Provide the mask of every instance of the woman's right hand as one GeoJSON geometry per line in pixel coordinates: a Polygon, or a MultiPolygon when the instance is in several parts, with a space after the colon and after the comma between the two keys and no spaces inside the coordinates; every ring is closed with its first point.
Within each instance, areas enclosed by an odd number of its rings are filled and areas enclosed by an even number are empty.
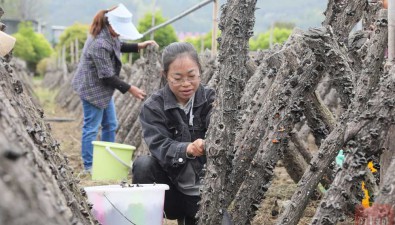
{"type": "Polygon", "coordinates": [[[136,98],[140,100],[143,100],[144,99],[146,95],[145,91],[135,86],[131,86],[128,91],[130,93],[136,98]]]}
{"type": "Polygon", "coordinates": [[[198,157],[203,155],[205,154],[204,145],[204,140],[202,139],[198,139],[188,145],[187,148],[187,152],[188,156],[194,157],[198,157]]]}
{"type": "Polygon", "coordinates": [[[139,50],[142,49],[146,48],[147,46],[151,45],[159,47],[159,45],[153,40],[146,40],[148,41],[143,41],[145,42],[138,43],[138,48],[139,50]]]}

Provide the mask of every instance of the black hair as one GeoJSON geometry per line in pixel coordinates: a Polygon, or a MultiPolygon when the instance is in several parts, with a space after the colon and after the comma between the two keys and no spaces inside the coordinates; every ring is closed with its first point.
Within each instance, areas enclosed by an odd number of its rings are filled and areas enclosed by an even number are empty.
{"type": "Polygon", "coordinates": [[[163,72],[166,78],[169,68],[170,64],[181,55],[185,54],[187,55],[193,60],[197,63],[199,70],[200,74],[202,71],[201,66],[198,54],[196,50],[192,44],[185,42],[174,42],[165,47],[162,54],[162,60],[163,72]]]}

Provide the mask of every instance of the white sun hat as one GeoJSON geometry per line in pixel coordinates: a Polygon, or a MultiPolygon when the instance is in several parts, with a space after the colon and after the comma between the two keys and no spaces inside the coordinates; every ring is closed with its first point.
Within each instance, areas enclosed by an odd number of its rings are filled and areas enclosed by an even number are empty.
{"type": "Polygon", "coordinates": [[[119,34],[121,39],[134,40],[140,39],[143,35],[139,33],[134,25],[133,26],[132,19],[132,14],[122,3],[118,5],[118,7],[111,11],[105,14],[105,15],[108,19],[109,23],[116,33],[119,34]]]}
{"type": "Polygon", "coordinates": [[[0,32],[0,56],[3,57],[9,53],[13,48],[15,44],[16,40],[14,37],[7,34],[1,31],[0,32]]]}

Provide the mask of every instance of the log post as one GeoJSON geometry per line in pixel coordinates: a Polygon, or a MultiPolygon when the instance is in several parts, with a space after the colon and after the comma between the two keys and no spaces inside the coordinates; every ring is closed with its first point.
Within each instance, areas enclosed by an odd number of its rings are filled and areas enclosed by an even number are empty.
{"type": "Polygon", "coordinates": [[[77,65],[79,62],[79,41],[77,37],[75,40],[75,61],[77,65]]]}
{"type": "Polygon", "coordinates": [[[212,56],[215,56],[217,53],[217,39],[218,15],[218,0],[214,0],[213,3],[213,13],[212,17],[213,21],[212,26],[213,26],[212,33],[211,50],[212,56]]]}
{"type": "MultiPolygon", "coordinates": [[[[376,80],[380,73],[379,73],[384,54],[382,46],[385,39],[380,35],[375,35],[374,39],[371,43],[368,59],[363,70],[364,72],[362,76],[358,77],[356,87],[356,94],[348,111],[337,124],[335,128],[321,146],[318,153],[313,159],[310,168],[303,176],[291,200],[294,206],[288,206],[276,224],[293,224],[297,223],[302,215],[302,213],[307,204],[309,195],[315,188],[322,176],[324,169],[327,168],[334,159],[339,149],[353,137],[365,126],[369,123],[372,117],[371,114],[376,115],[369,110],[365,110],[365,103],[368,99],[361,99],[361,97],[368,97],[376,88],[377,84],[376,80]],[[356,117],[361,121],[355,121],[356,117]],[[319,157],[320,155],[325,157],[319,157]]],[[[380,32],[376,32],[386,34],[386,27],[382,27],[380,32]]],[[[341,207],[336,206],[337,211],[341,209],[341,207]]],[[[323,207],[328,207],[327,204],[323,204],[323,207]]],[[[323,219],[329,218],[326,215],[323,219]]]]}
{"type": "Polygon", "coordinates": [[[70,64],[73,65],[74,65],[75,61],[75,57],[74,48],[75,50],[74,46],[74,42],[72,40],[70,43],[70,64]]]}
{"type": "Polygon", "coordinates": [[[0,207],[1,214],[0,219],[0,224],[14,225],[29,224],[38,224],[91,225],[98,224],[91,213],[84,190],[80,187],[67,158],[61,151],[58,143],[51,134],[50,126],[44,120],[45,114],[43,110],[35,105],[29,93],[29,88],[24,85],[23,68],[11,70],[11,65],[0,60],[0,178],[0,185],[1,189],[0,196],[2,200],[0,207]]]}
{"type": "MultiPolygon", "coordinates": [[[[323,75],[322,71],[329,70],[322,62],[324,58],[328,61],[337,61],[342,55],[335,49],[337,45],[334,39],[328,34],[329,30],[324,29],[312,29],[307,32],[290,37],[291,41],[289,47],[282,50],[283,57],[290,59],[276,74],[274,83],[265,100],[266,105],[259,111],[254,123],[250,127],[250,135],[246,134],[246,138],[256,134],[252,128],[256,128],[261,126],[265,127],[262,121],[266,121],[267,125],[263,133],[262,141],[253,159],[249,164],[246,169],[240,168],[248,171],[242,183],[232,204],[232,214],[235,224],[248,224],[252,219],[263,196],[269,187],[274,167],[282,155],[281,149],[281,145],[287,145],[288,141],[288,137],[287,133],[292,131],[296,123],[300,122],[302,116],[306,110],[310,110],[310,108],[305,100],[311,91],[316,88],[323,75]],[[326,46],[332,46],[333,49],[326,49],[332,54],[324,54],[326,46]],[[290,78],[289,71],[295,71],[290,78]],[[292,45],[292,43],[298,43],[298,45],[292,45]],[[305,46],[301,49],[299,46],[305,46]],[[277,96],[273,99],[271,96],[277,96]],[[259,119],[262,115],[263,119],[259,119]]],[[[235,188],[239,187],[238,183],[233,185],[235,188]]],[[[241,151],[248,151],[245,149],[238,149],[241,151]]],[[[239,168],[235,164],[233,168],[239,168]]],[[[242,171],[238,170],[235,174],[242,171]]],[[[248,142],[244,143],[248,146],[248,142]]]]}
{"type": "Polygon", "coordinates": [[[326,17],[322,24],[324,26],[331,26],[335,35],[337,36],[339,41],[345,44],[350,32],[354,27],[357,22],[361,20],[364,11],[368,6],[368,2],[366,1],[349,0],[347,1],[329,0],[327,8],[324,14],[326,17]]]}
{"type": "MultiPolygon", "coordinates": [[[[343,165],[343,169],[337,175],[333,183],[326,196],[322,201],[313,219],[312,224],[321,224],[328,220],[335,224],[342,215],[342,211],[345,211],[344,207],[351,195],[350,188],[363,178],[366,179],[365,170],[369,155],[380,153],[385,144],[383,140],[390,134],[391,122],[394,116],[393,106],[388,104],[389,96],[395,96],[395,90],[394,88],[395,82],[394,76],[384,76],[381,82],[375,86],[357,86],[361,90],[372,90],[376,89],[369,101],[370,107],[364,110],[365,106],[361,104],[360,108],[351,110],[355,112],[352,118],[359,120],[368,120],[370,124],[366,124],[358,134],[354,141],[350,141],[350,145],[354,150],[350,151],[343,165]]],[[[386,38],[385,26],[379,36],[372,41],[371,48],[369,54],[381,56],[384,48],[377,46],[384,45],[386,38]]],[[[380,204],[385,203],[390,203],[394,205],[395,201],[385,201],[380,193],[375,202],[380,204]]],[[[369,65],[375,61],[377,57],[368,57],[372,60],[367,62],[367,68],[371,68],[369,65]]],[[[390,175],[386,177],[384,182],[388,181],[393,182],[393,174],[389,173],[390,175]]],[[[367,71],[362,76],[365,78],[373,75],[367,71]]],[[[375,77],[380,75],[376,70],[375,77]]],[[[390,101],[393,102],[392,98],[390,101]]]]}
{"type": "Polygon", "coordinates": [[[224,205],[226,195],[224,191],[224,187],[229,181],[228,175],[231,170],[231,156],[233,151],[236,129],[239,123],[237,113],[239,106],[239,101],[244,88],[243,79],[247,74],[246,63],[249,57],[249,53],[248,49],[249,41],[253,34],[253,27],[255,22],[254,13],[256,4],[256,0],[249,1],[245,0],[230,0],[223,6],[219,28],[222,32],[218,57],[219,66],[217,73],[219,73],[220,85],[217,89],[217,98],[211,118],[212,122],[207,133],[207,139],[205,148],[207,156],[205,183],[202,194],[202,198],[200,208],[198,215],[199,219],[199,224],[212,225],[220,224],[224,210],[228,207],[224,205]]]}

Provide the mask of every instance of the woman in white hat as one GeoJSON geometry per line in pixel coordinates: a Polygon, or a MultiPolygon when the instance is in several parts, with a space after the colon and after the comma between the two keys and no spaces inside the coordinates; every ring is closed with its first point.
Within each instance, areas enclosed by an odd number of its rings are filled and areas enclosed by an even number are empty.
{"type": "Polygon", "coordinates": [[[135,40],[142,37],[135,27],[132,22],[132,14],[128,11],[124,5],[121,4],[109,10],[102,10],[97,13],[93,20],[90,30],[90,35],[85,44],[78,67],[72,82],[73,88],[79,95],[82,101],[84,116],[82,132],[82,156],[85,172],[90,173],[92,165],[93,147],[92,142],[96,139],[100,125],[102,128],[101,141],[115,142],[115,132],[118,124],[112,95],[116,89],[123,93],[128,92],[138,99],[144,99],[146,93],[137,87],[124,82],[119,77],[122,64],[120,56],[120,52],[137,52],[141,49],[145,48],[149,45],[158,45],[155,41],[151,40],[139,43],[125,43],[120,41],[120,39],[135,40]]]}

